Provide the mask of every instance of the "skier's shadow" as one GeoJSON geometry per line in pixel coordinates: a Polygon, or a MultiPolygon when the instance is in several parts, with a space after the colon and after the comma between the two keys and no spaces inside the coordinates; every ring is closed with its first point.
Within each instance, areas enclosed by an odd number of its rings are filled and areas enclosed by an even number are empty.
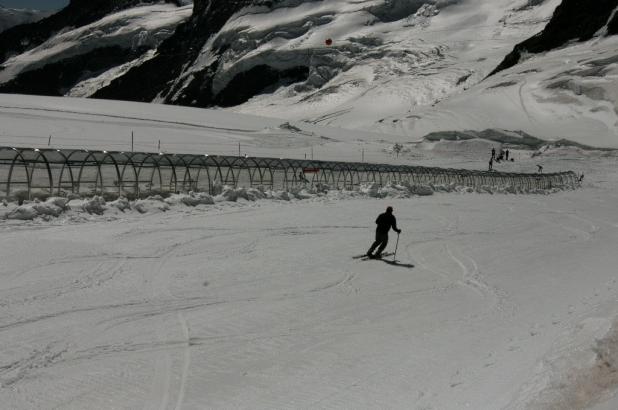
{"type": "Polygon", "coordinates": [[[384,260],[382,261],[392,266],[402,267],[404,268],[411,269],[415,267],[413,264],[401,263],[397,261],[390,261],[384,260]]]}

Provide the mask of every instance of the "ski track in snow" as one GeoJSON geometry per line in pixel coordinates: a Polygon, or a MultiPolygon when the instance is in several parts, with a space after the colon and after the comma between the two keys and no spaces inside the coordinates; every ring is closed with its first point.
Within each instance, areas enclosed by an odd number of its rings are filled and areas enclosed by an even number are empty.
{"type": "Polygon", "coordinates": [[[144,118],[132,116],[122,115],[106,114],[91,112],[78,111],[44,108],[38,108],[15,106],[0,105],[0,109],[28,111],[35,111],[68,114],[73,114],[81,116],[99,117],[104,118],[127,120],[134,120],[142,122],[160,124],[168,124],[176,128],[180,125],[195,128],[200,128],[212,130],[234,132],[252,134],[257,130],[253,129],[242,129],[210,126],[203,124],[185,122],[166,120],[162,120],[151,118],[144,118]]]}
{"type": "MultiPolygon", "coordinates": [[[[372,219],[385,201],[362,200],[311,202],[282,206],[256,206],[203,214],[169,213],[95,225],[107,238],[97,253],[89,245],[66,254],[51,254],[3,268],[1,337],[16,354],[0,356],[0,399],[26,409],[20,391],[32,391],[30,408],[61,407],[120,408],[181,409],[201,404],[210,408],[367,408],[379,402],[388,407],[460,409],[468,402],[480,409],[489,389],[505,398],[513,396],[544,355],[552,339],[611,305],[618,288],[602,268],[591,271],[582,283],[572,271],[558,273],[559,289],[550,282],[543,294],[552,295],[547,301],[527,300],[528,287],[542,287],[547,276],[518,269],[510,252],[543,255],[536,245],[550,239],[557,251],[563,243],[571,251],[563,257],[577,259],[577,244],[598,245],[603,237],[616,238],[609,210],[604,214],[579,209],[583,197],[579,191],[555,196],[477,196],[441,195],[420,199],[392,200],[402,229],[397,259],[415,265],[414,269],[395,269],[387,264],[355,261],[348,258],[373,240],[372,219]],[[79,384],[72,377],[88,367],[101,369],[97,379],[85,375],[79,384]],[[117,370],[120,362],[135,367],[131,384],[117,370]],[[43,332],[45,343],[28,341],[30,332],[43,332]],[[66,336],[53,330],[69,325],[76,331],[66,336]],[[48,389],[56,389],[44,402],[38,400],[48,389]],[[22,340],[31,348],[18,349],[14,344],[22,340]],[[508,276],[521,270],[522,282],[508,276]],[[119,404],[124,393],[134,401],[119,404]]],[[[42,233],[37,227],[5,230],[12,243],[26,237],[28,244],[66,231],[78,238],[89,238],[86,225],[50,227],[42,233]]]]}

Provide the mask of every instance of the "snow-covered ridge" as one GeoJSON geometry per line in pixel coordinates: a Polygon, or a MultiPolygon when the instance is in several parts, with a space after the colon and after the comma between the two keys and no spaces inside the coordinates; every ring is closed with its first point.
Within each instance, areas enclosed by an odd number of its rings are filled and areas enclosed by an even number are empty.
{"type": "Polygon", "coordinates": [[[618,117],[617,113],[618,73],[616,66],[618,51],[618,40],[615,36],[591,40],[586,43],[575,44],[539,55],[531,55],[518,65],[501,72],[466,91],[439,104],[435,107],[418,110],[415,117],[404,121],[402,125],[422,135],[432,132],[468,129],[478,130],[488,128],[517,129],[543,139],[568,139],[585,145],[618,148],[618,117]]]}
{"type": "Polygon", "coordinates": [[[126,49],[154,48],[173,33],[174,27],[191,15],[191,6],[178,7],[170,4],[148,5],[133,8],[109,15],[94,23],[60,33],[33,49],[10,59],[3,64],[4,69],[0,73],[0,83],[7,83],[21,73],[34,70],[78,55],[84,55],[96,49],[115,46],[126,49]]]}
{"type": "Polygon", "coordinates": [[[488,128],[518,130],[545,140],[567,139],[589,146],[617,147],[613,102],[614,86],[612,64],[615,49],[613,38],[594,39],[590,45],[576,45],[533,57],[525,69],[514,68],[486,81],[486,77],[515,45],[545,27],[561,0],[428,1],[344,0],[312,1],[295,0],[271,3],[246,1],[236,5],[198,3],[203,15],[194,15],[181,31],[169,37],[176,26],[189,18],[191,6],[177,8],[169,4],[128,9],[85,27],[58,34],[43,45],[10,60],[0,75],[5,82],[23,75],[22,79],[3,88],[8,92],[27,92],[131,99],[200,106],[233,105],[235,111],[296,121],[378,132],[418,141],[431,132],[471,130],[478,132],[488,128]],[[84,60],[102,46],[125,50],[121,59],[89,68],[85,75],[79,72],[84,60]],[[48,87],[57,80],[58,63],[75,74],[63,83],[48,87]],[[164,49],[153,51],[163,38],[169,38],[164,49]],[[559,73],[558,61],[570,66],[559,73]],[[156,12],[158,8],[168,8],[166,13],[156,12]]]}
{"type": "MultiPolygon", "coordinates": [[[[249,7],[231,17],[222,29],[203,48],[201,57],[186,70],[184,83],[175,86],[177,91],[166,99],[172,103],[191,87],[194,74],[213,66],[212,89],[217,104],[236,104],[234,100],[226,102],[225,97],[216,98],[218,94],[241,88],[235,82],[266,66],[282,73],[296,68],[298,74],[288,80],[292,85],[284,83],[262,84],[264,89],[273,86],[261,97],[256,89],[255,105],[250,102],[246,109],[260,109],[264,116],[284,105],[289,116],[302,111],[305,119],[319,117],[314,110],[334,110],[333,104],[349,104],[361,110],[359,98],[376,101],[376,91],[399,97],[407,84],[423,82],[426,89],[435,95],[418,95],[418,89],[409,89],[411,99],[405,105],[427,105],[438,99],[440,94],[456,92],[463,87],[462,78],[472,80],[481,78],[490,71],[477,61],[468,68],[452,72],[450,60],[462,57],[468,35],[493,37],[498,44],[503,36],[506,41],[518,31],[522,37],[527,30],[542,27],[543,17],[548,18],[552,10],[547,2],[525,8],[519,7],[511,8],[516,2],[510,1],[469,7],[458,1],[357,1],[282,2],[271,9],[249,7]],[[452,83],[450,92],[445,89],[446,83],[452,83]],[[489,27],[501,30],[490,34],[489,27]],[[460,20],[454,27],[451,18],[460,20]],[[268,95],[278,88],[273,97],[268,95]]],[[[375,122],[384,118],[369,114],[355,126],[366,126],[369,119],[375,122]]],[[[384,108],[393,109],[392,102],[384,108]]]]}
{"type": "Polygon", "coordinates": [[[0,5],[0,33],[10,28],[21,24],[33,22],[49,16],[52,12],[47,12],[35,10],[6,8],[0,5]]]}

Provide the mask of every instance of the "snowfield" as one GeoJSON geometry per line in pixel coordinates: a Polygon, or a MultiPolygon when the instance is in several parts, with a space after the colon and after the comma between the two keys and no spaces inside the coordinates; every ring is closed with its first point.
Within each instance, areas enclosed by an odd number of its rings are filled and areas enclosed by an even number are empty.
{"type": "Polygon", "coordinates": [[[248,10],[231,19],[203,49],[201,58],[186,73],[187,79],[212,61],[214,49],[229,45],[215,74],[213,90],[220,91],[239,73],[262,64],[281,70],[299,66],[309,67],[308,79],[299,83],[281,84],[232,109],[238,112],[268,116],[283,116],[286,120],[372,131],[416,139],[437,131],[482,130],[492,128],[520,130],[544,139],[564,138],[588,145],[617,148],[616,82],[616,37],[597,37],[591,41],[532,56],[513,68],[486,78],[516,43],[541,31],[561,1],[524,1],[502,0],[409,2],[359,1],[338,0],[325,2],[302,2],[267,13],[262,10],[248,10]]]}
{"type": "MultiPolygon", "coordinates": [[[[0,146],[258,156],[415,165],[486,170],[491,149],[509,148],[513,162],[493,164],[498,172],[574,171],[583,178],[582,186],[531,192],[456,186],[414,186],[398,183],[343,191],[307,186],[285,191],[220,187],[213,193],[182,193],[135,200],[72,197],[0,204],[0,408],[13,410],[76,409],[217,409],[614,410],[618,407],[618,212],[618,146],[616,38],[600,38],[527,58],[518,65],[485,80],[486,76],[517,43],[542,29],[560,0],[292,1],[280,2],[272,13],[255,6],[235,14],[177,79],[179,94],[195,75],[219,58],[213,86],[222,91],[241,73],[265,64],[278,70],[308,69],[306,80],[277,84],[234,109],[201,109],[126,102],[0,94],[0,146]],[[374,237],[375,217],[393,205],[402,235],[391,233],[386,260],[362,260],[374,237]]],[[[129,49],[152,49],[136,59],[89,77],[66,92],[73,97],[86,97],[156,54],[153,48],[191,15],[191,5],[181,7],[165,4],[142,6],[116,13],[88,26],[58,33],[45,43],[4,63],[0,83],[44,64],[87,53],[104,44],[129,49]]]]}
{"type": "MultiPolygon", "coordinates": [[[[276,2],[268,7],[246,7],[235,14],[203,46],[198,57],[184,62],[181,75],[160,90],[154,101],[198,103],[192,100],[183,101],[182,96],[197,86],[194,82],[208,70],[212,70],[212,86],[208,83],[213,96],[228,95],[221,104],[234,104],[233,111],[263,117],[275,117],[287,122],[331,126],[397,136],[400,141],[418,141],[431,132],[498,129],[524,132],[546,140],[565,138],[585,145],[618,148],[616,106],[616,37],[603,37],[603,30],[591,41],[569,45],[551,52],[528,56],[520,64],[486,79],[515,45],[541,31],[550,19],[561,0],[392,0],[356,0],[300,1],[276,2]],[[251,71],[267,69],[282,75],[272,84],[251,71]],[[262,86],[244,96],[245,80],[262,86]]],[[[190,18],[192,7],[187,1],[180,7],[170,4],[144,5],[112,14],[90,25],[58,33],[39,46],[4,62],[0,71],[0,83],[6,83],[29,71],[114,46],[136,54],[106,65],[99,73],[85,72],[77,82],[54,88],[55,92],[75,97],[91,96],[131,70],[156,57],[156,46],[171,35],[178,25],[190,18]]]]}
{"type": "MultiPolygon", "coordinates": [[[[105,203],[99,198],[54,199],[24,204],[18,214],[30,217],[0,219],[0,401],[6,409],[199,409],[210,408],[263,409],[314,408],[327,409],[615,409],[618,405],[618,302],[616,243],[618,239],[616,152],[548,145],[536,150],[515,149],[515,163],[498,165],[499,169],[532,171],[541,162],[547,171],[572,170],[585,175],[582,189],[527,195],[451,192],[422,196],[387,186],[377,197],[369,186],[362,192],[303,190],[289,193],[231,189],[212,196],[197,194],[105,203]],[[388,205],[393,206],[401,229],[395,265],[381,261],[353,259],[366,251],[373,239],[375,217],[388,205]]],[[[301,156],[313,147],[322,160],[357,155],[363,146],[370,161],[485,169],[488,149],[501,143],[485,139],[428,141],[406,145],[398,158],[391,150],[399,136],[352,131],[228,112],[121,102],[0,95],[1,144],[46,145],[52,132],[52,147],[126,149],[132,130],[141,149],[155,150],[158,138],[169,152],[228,149],[233,153],[239,141],[252,154],[301,156]]],[[[0,203],[0,214],[12,214],[20,207],[0,203]]],[[[388,250],[393,252],[397,237],[392,233],[388,250]]]]}
{"type": "Polygon", "coordinates": [[[241,202],[181,208],[165,213],[95,217],[90,221],[68,220],[55,223],[4,223],[0,226],[3,261],[1,270],[0,397],[7,409],[136,408],[371,408],[464,409],[585,408],[612,399],[617,352],[615,318],[618,313],[615,245],[618,234],[614,193],[596,185],[585,189],[546,196],[464,195],[450,194],[390,200],[321,198],[297,202],[241,202]],[[396,259],[414,268],[351,259],[371,245],[374,217],[388,204],[393,205],[402,230],[396,259]]]}

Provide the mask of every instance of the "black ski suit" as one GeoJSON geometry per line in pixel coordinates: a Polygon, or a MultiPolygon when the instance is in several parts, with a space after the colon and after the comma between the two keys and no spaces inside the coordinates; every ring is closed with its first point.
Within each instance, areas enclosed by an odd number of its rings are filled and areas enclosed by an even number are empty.
{"type": "Polygon", "coordinates": [[[388,233],[391,227],[400,234],[401,230],[397,228],[396,219],[392,213],[386,212],[379,215],[376,221],[377,226],[376,230],[375,241],[371,246],[366,255],[371,255],[377,246],[378,249],[375,255],[379,257],[388,244],[388,233]]]}

